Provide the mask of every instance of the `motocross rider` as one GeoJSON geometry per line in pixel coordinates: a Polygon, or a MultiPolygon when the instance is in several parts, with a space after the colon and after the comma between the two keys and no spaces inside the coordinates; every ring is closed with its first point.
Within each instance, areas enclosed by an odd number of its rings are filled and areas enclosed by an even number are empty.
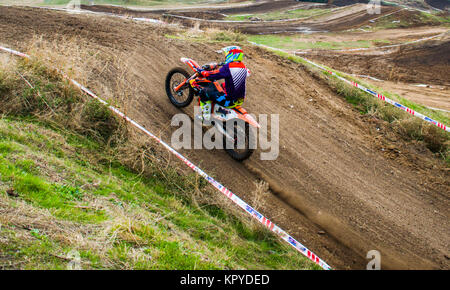
{"type": "Polygon", "coordinates": [[[238,46],[228,46],[221,50],[225,55],[225,61],[223,66],[217,69],[217,66],[210,70],[199,69],[198,71],[201,75],[209,80],[214,81],[224,79],[225,81],[222,86],[211,83],[209,86],[201,88],[199,95],[200,95],[200,104],[202,111],[202,116],[197,116],[200,120],[209,122],[211,118],[211,114],[212,102],[213,102],[227,108],[231,108],[242,105],[246,94],[246,78],[251,74],[242,61],[244,56],[242,49],[238,46]]]}

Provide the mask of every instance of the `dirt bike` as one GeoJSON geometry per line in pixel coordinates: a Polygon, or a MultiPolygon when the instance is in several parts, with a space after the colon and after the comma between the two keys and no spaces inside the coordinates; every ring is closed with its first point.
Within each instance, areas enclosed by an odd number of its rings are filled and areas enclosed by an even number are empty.
{"type": "MultiPolygon", "coordinates": [[[[223,143],[225,151],[234,159],[238,161],[242,161],[250,157],[254,150],[251,145],[257,143],[252,143],[255,137],[253,131],[249,127],[259,128],[260,126],[256,121],[245,109],[240,106],[236,106],[231,108],[221,106],[213,103],[211,111],[211,124],[220,132],[223,137],[223,143]]],[[[188,106],[196,95],[199,101],[200,103],[199,92],[198,88],[213,84],[218,88],[221,84],[206,79],[198,72],[201,70],[213,70],[225,64],[212,63],[201,66],[197,64],[194,60],[187,58],[181,58],[181,61],[188,65],[194,72],[193,74],[188,73],[185,69],[178,67],[173,69],[168,73],[165,83],[167,95],[170,101],[175,107],[182,108],[188,106]]]]}

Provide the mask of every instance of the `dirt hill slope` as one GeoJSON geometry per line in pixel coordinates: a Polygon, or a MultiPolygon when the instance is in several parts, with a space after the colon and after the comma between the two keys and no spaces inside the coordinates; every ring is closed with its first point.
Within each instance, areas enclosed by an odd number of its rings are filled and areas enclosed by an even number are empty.
{"type": "Polygon", "coordinates": [[[423,43],[412,45],[407,45],[397,48],[395,48],[393,52],[385,54],[376,54],[364,51],[351,53],[335,52],[319,52],[308,54],[309,57],[334,68],[349,73],[368,75],[384,80],[401,81],[409,83],[423,83],[450,86],[450,80],[448,76],[448,72],[450,67],[450,40],[438,41],[430,41],[423,43]]]}
{"type": "MultiPolygon", "coordinates": [[[[244,164],[234,162],[222,151],[193,150],[183,152],[239,195],[250,201],[252,197],[249,193],[254,189],[253,181],[263,179],[269,182],[273,195],[268,197],[263,212],[309,246],[332,265],[339,268],[365,268],[365,254],[372,249],[381,250],[383,267],[396,268],[449,268],[448,254],[450,233],[448,208],[449,176],[425,149],[421,153],[417,148],[393,139],[384,139],[382,134],[387,134],[382,124],[377,129],[323,83],[315,79],[298,65],[253,47],[245,47],[247,54],[246,62],[253,72],[249,85],[246,106],[253,113],[280,114],[280,155],[276,161],[260,161],[258,152],[244,164]],[[317,235],[319,230],[324,230],[326,235],[317,235]]],[[[156,29],[152,26],[116,19],[77,15],[34,9],[21,9],[0,7],[0,28],[1,42],[15,48],[24,49],[34,34],[55,42],[67,41],[63,37],[75,36],[80,49],[88,46],[110,56],[120,55],[128,60],[129,71],[127,76],[135,81],[136,89],[128,98],[128,114],[153,131],[159,132],[164,140],[169,140],[172,129],[169,124],[173,115],[179,113],[168,101],[164,91],[164,78],[169,69],[180,64],[179,57],[191,57],[201,62],[218,59],[214,52],[221,46],[166,39],[163,35],[169,32],[162,28],[156,29]]],[[[114,93],[116,80],[121,74],[105,65],[95,79],[89,80],[89,86],[99,94],[114,93]]]]}

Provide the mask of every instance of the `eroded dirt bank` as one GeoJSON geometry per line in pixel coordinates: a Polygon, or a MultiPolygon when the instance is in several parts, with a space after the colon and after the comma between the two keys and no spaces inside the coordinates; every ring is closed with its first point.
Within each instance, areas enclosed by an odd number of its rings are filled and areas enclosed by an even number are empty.
{"type": "Polygon", "coordinates": [[[349,73],[370,75],[383,80],[396,81],[400,81],[408,83],[430,84],[450,86],[450,79],[448,73],[450,69],[450,35],[442,39],[427,41],[415,44],[406,45],[386,50],[376,49],[365,51],[334,52],[330,51],[323,52],[313,52],[306,55],[309,57],[336,69],[349,73]]]}
{"type": "MultiPolygon", "coordinates": [[[[300,66],[259,49],[248,46],[246,63],[253,73],[249,83],[246,107],[253,113],[280,114],[280,155],[276,161],[260,161],[258,152],[249,160],[242,164],[233,161],[222,150],[183,150],[184,154],[250,203],[255,182],[262,179],[269,182],[272,192],[261,211],[300,240],[333,266],[342,269],[350,268],[363,269],[366,263],[365,256],[369,250],[375,249],[381,251],[383,268],[449,268],[449,175],[444,165],[435,159],[426,149],[404,143],[386,131],[383,123],[362,116],[320,81],[315,79],[300,66]]],[[[180,64],[179,57],[190,57],[202,62],[216,60],[219,44],[208,45],[164,38],[167,29],[120,19],[82,15],[75,15],[38,9],[0,7],[0,43],[13,48],[26,49],[31,38],[36,35],[50,41],[61,42],[75,36],[80,49],[94,49],[113,58],[118,55],[126,60],[129,68],[128,76],[135,81],[136,91],[127,97],[128,114],[154,132],[159,132],[163,140],[170,140],[171,131],[170,120],[179,111],[170,104],[164,92],[164,78],[169,69],[180,64]]],[[[109,69],[107,64],[88,82],[90,88],[102,95],[114,95],[115,81],[121,74],[115,70],[109,69]]]]}

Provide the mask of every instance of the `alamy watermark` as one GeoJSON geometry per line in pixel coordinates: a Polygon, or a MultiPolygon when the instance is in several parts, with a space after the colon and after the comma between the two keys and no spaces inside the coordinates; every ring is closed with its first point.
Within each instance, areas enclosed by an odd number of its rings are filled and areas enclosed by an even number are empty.
{"type": "Polygon", "coordinates": [[[72,0],[64,7],[68,10],[77,10],[77,11],[81,10],[81,5],[80,0],[72,0]]]}
{"type": "Polygon", "coordinates": [[[372,15],[377,14],[381,14],[381,0],[370,0],[368,4],[366,9],[368,13],[368,14],[372,15]]]}
{"type": "Polygon", "coordinates": [[[379,251],[375,250],[372,250],[368,252],[366,256],[367,259],[370,259],[369,262],[366,267],[367,270],[380,270],[381,268],[381,255],[379,251]]]}
{"type": "MultiPolygon", "coordinates": [[[[202,126],[202,122],[196,119],[192,123],[191,116],[181,113],[173,116],[171,122],[171,126],[178,128],[172,133],[171,140],[171,144],[173,148],[177,150],[181,149],[198,150],[205,149],[209,150],[216,149],[234,149],[238,150],[247,149],[253,149],[251,150],[261,149],[260,156],[260,160],[274,160],[278,158],[279,152],[279,114],[260,114],[257,119],[256,115],[250,114],[253,120],[257,121],[260,127],[258,128],[240,119],[236,119],[224,121],[215,118],[212,125],[204,129],[202,126]]],[[[201,112],[197,105],[194,109],[197,115],[201,112]]]]}
{"type": "Polygon", "coordinates": [[[75,250],[71,250],[67,255],[66,257],[69,261],[69,263],[67,265],[67,270],[81,270],[81,258],[79,252],[75,250]]]}
{"type": "MultiPolygon", "coordinates": [[[[80,11],[81,9],[81,1],[79,0],[72,0],[68,2],[69,3],[65,6],[65,10],[66,9],[70,11],[80,11]]],[[[94,0],[91,0],[87,3],[89,3],[89,5],[94,5],[94,0]]]]}

